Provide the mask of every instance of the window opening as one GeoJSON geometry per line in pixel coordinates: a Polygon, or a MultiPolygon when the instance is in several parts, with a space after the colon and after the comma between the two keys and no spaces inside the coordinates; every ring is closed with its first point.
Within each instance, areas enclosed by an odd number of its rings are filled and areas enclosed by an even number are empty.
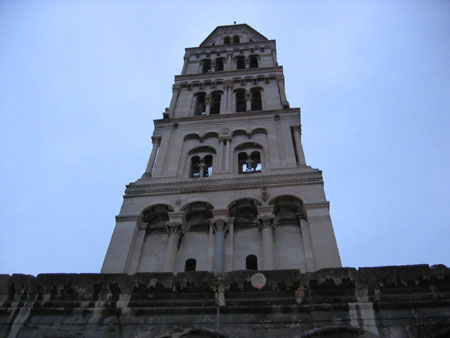
{"type": "Polygon", "coordinates": [[[223,71],[224,69],[224,64],[223,60],[224,60],[223,58],[219,58],[215,60],[215,71],[223,71]]]}
{"type": "Polygon", "coordinates": [[[262,168],[261,158],[260,157],[260,153],[257,151],[253,151],[249,157],[247,153],[243,152],[242,152],[238,154],[238,159],[239,173],[242,174],[261,172],[262,168]]]}
{"type": "Polygon", "coordinates": [[[230,37],[226,36],[228,37],[224,37],[224,44],[230,44],[231,40],[230,42],[230,37]]]}
{"type": "Polygon", "coordinates": [[[252,68],[258,68],[258,59],[256,55],[250,55],[250,63],[249,67],[252,68]]]}
{"type": "Polygon", "coordinates": [[[196,178],[200,177],[200,160],[199,156],[195,156],[191,158],[191,177],[196,178]]]}
{"type": "Polygon", "coordinates": [[[246,258],[246,270],[258,270],[257,257],[254,255],[248,255],[246,258]]]}
{"type": "Polygon", "coordinates": [[[233,43],[240,43],[240,37],[236,35],[236,36],[233,37],[233,43]]]}
{"type": "Polygon", "coordinates": [[[251,104],[251,110],[253,111],[262,110],[262,102],[261,89],[257,88],[252,88],[251,91],[251,99],[252,97],[251,104]]]}
{"type": "Polygon", "coordinates": [[[185,272],[194,271],[196,270],[196,260],[191,258],[187,260],[186,260],[185,264],[185,268],[184,270],[185,272]]]}
{"type": "Polygon", "coordinates": [[[203,92],[196,94],[195,107],[194,114],[197,115],[205,115],[206,113],[206,94],[203,92]]]}
{"type": "Polygon", "coordinates": [[[243,56],[240,56],[236,57],[236,69],[245,69],[245,57],[243,56]]]}
{"type": "Polygon", "coordinates": [[[235,93],[236,108],[236,112],[245,112],[246,110],[246,103],[245,94],[245,90],[237,90],[235,93]]]}
{"type": "Polygon", "coordinates": [[[210,114],[218,114],[220,113],[221,97],[222,96],[220,92],[213,92],[211,96],[211,101],[210,114]]]}
{"type": "Polygon", "coordinates": [[[212,175],[212,171],[213,159],[212,155],[208,155],[204,157],[203,162],[204,168],[203,173],[203,177],[211,177],[212,175]]]}
{"type": "Polygon", "coordinates": [[[202,72],[205,73],[211,71],[211,60],[209,59],[205,59],[204,61],[203,59],[202,66],[202,72]]]}
{"type": "Polygon", "coordinates": [[[205,177],[211,177],[213,173],[213,159],[212,155],[207,155],[202,159],[201,160],[199,156],[195,156],[191,158],[191,170],[190,177],[194,178],[205,177]]]}

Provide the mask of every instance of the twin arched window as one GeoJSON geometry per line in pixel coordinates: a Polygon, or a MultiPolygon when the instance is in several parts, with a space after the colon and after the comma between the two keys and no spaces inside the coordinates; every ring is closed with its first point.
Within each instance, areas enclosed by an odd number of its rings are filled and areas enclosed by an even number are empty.
{"type": "Polygon", "coordinates": [[[207,155],[202,158],[201,157],[197,155],[198,156],[193,156],[191,159],[191,170],[190,177],[194,178],[207,177],[211,177],[212,175],[213,157],[212,155],[207,155]]]}
{"type": "Polygon", "coordinates": [[[245,152],[240,152],[238,155],[238,159],[239,173],[242,174],[261,172],[262,169],[261,156],[259,151],[253,151],[250,155],[245,152]]]}
{"type": "Polygon", "coordinates": [[[194,116],[204,115],[211,114],[220,114],[221,103],[222,95],[222,91],[215,91],[208,95],[204,92],[199,92],[194,95],[194,116]]]}
{"type": "Polygon", "coordinates": [[[250,96],[247,98],[245,89],[237,89],[235,92],[235,96],[236,112],[245,112],[247,109],[247,99],[250,100],[250,107],[249,107],[251,111],[258,111],[263,109],[262,100],[262,88],[252,88],[250,91],[250,96]]]}

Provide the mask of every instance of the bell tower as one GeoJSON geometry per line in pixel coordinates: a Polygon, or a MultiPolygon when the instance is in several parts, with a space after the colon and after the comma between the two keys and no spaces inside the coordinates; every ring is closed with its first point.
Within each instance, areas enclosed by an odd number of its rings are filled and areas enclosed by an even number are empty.
{"type": "Polygon", "coordinates": [[[163,118],[154,121],[153,147],[145,172],[141,178],[127,186],[123,202],[101,272],[114,273],[204,271],[224,272],[243,269],[257,270],[299,269],[308,272],[329,267],[340,267],[341,263],[329,212],[329,204],[325,197],[322,173],[306,164],[301,139],[300,108],[290,108],[285,94],[283,68],[277,62],[275,40],[269,40],[246,24],[217,27],[198,47],[186,49],[181,74],[176,76],[170,106],[163,114],[163,118]]]}

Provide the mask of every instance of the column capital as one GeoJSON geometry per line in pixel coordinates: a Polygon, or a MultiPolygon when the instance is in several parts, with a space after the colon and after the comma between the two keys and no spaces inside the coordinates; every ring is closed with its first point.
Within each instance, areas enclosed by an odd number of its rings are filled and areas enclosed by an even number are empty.
{"type": "Polygon", "coordinates": [[[258,217],[259,225],[260,229],[269,228],[270,228],[274,229],[275,225],[274,218],[274,207],[272,206],[266,206],[262,207],[258,207],[258,217]]]}
{"type": "Polygon", "coordinates": [[[224,232],[228,230],[229,222],[230,221],[226,218],[213,218],[215,219],[211,219],[210,222],[216,232],[220,232],[220,231],[224,232]]]}
{"type": "Polygon", "coordinates": [[[219,139],[220,141],[225,143],[227,141],[231,142],[232,141],[232,137],[230,136],[220,136],[219,139]]]}
{"type": "Polygon", "coordinates": [[[159,136],[153,136],[151,137],[152,143],[153,144],[159,144],[161,140],[161,137],[159,136]]]}
{"type": "Polygon", "coordinates": [[[295,132],[299,132],[301,135],[301,125],[294,125],[290,127],[292,128],[291,129],[295,132]]]}
{"type": "Polygon", "coordinates": [[[181,223],[177,221],[170,221],[166,223],[166,229],[169,234],[180,234],[181,232],[182,223],[181,223]]]}

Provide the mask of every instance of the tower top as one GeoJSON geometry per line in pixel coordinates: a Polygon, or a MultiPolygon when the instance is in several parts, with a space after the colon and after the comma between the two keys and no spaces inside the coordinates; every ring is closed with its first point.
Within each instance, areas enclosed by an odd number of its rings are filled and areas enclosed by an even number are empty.
{"type": "Polygon", "coordinates": [[[246,24],[235,24],[231,25],[220,26],[216,27],[200,45],[200,47],[219,45],[226,44],[227,38],[228,36],[230,43],[236,43],[258,41],[269,41],[266,37],[248,25],[246,24]],[[238,33],[241,38],[240,38],[239,42],[233,42],[233,36],[238,33]]]}

